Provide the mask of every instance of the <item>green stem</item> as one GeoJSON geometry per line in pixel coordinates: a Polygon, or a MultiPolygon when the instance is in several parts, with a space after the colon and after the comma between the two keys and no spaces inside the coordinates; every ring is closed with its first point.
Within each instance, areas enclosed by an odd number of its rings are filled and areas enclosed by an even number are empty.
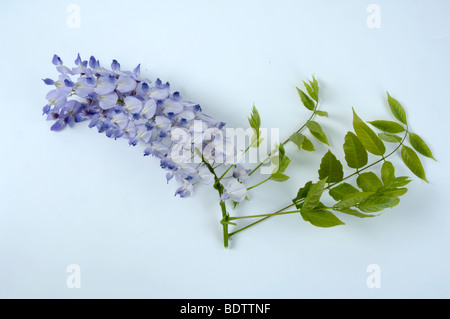
{"type": "Polygon", "coordinates": [[[218,191],[220,200],[220,205],[222,213],[222,218],[221,222],[223,229],[223,233],[224,247],[228,249],[229,237],[228,231],[229,219],[229,215],[226,209],[226,204],[221,198],[221,197],[223,193],[223,186],[220,182],[220,180],[212,167],[204,158],[202,154],[202,161],[211,173],[213,174],[215,182],[214,184],[214,188],[218,191]]]}
{"type": "Polygon", "coordinates": [[[222,212],[222,218],[221,222],[223,229],[223,235],[224,247],[227,248],[228,248],[229,237],[228,230],[228,222],[229,216],[226,210],[226,205],[224,201],[222,200],[220,200],[220,205],[222,212]]]}
{"type": "Polygon", "coordinates": [[[269,177],[262,181],[252,186],[247,188],[247,190],[250,190],[268,181],[273,177],[271,176],[269,176],[269,177]]]}
{"type": "Polygon", "coordinates": [[[257,224],[270,217],[282,212],[288,208],[292,207],[294,205],[291,205],[284,207],[273,213],[268,215],[265,217],[248,225],[237,230],[229,234],[228,233],[229,237],[230,237],[252,226],[257,224]]]}
{"type": "Polygon", "coordinates": [[[281,215],[288,214],[297,213],[301,212],[298,210],[294,210],[296,211],[281,212],[274,214],[276,213],[266,214],[254,215],[240,216],[234,217],[230,217],[229,220],[243,219],[250,218],[265,217],[271,215],[269,216],[277,215],[281,215]]]}
{"type": "Polygon", "coordinates": [[[224,177],[233,166],[236,166],[234,165],[230,165],[224,173],[218,178],[216,182],[217,182],[223,179],[224,177]]]}

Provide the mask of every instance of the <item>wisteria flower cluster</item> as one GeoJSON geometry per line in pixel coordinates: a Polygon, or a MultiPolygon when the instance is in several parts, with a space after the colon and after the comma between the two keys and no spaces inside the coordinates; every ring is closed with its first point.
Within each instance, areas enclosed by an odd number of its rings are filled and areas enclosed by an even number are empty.
{"type": "MultiPolygon", "coordinates": [[[[46,96],[48,103],[43,109],[43,113],[47,115],[47,119],[55,121],[50,130],[57,131],[83,121],[89,121],[89,127],[96,127],[99,133],[104,133],[107,137],[117,139],[126,139],[130,145],[135,146],[139,143],[145,145],[144,155],[151,155],[159,158],[161,167],[167,171],[167,182],[175,177],[179,185],[175,193],[181,197],[192,196],[195,183],[211,184],[215,177],[202,162],[192,160],[197,154],[194,150],[195,146],[208,161],[223,162],[226,153],[218,151],[217,144],[221,143],[222,131],[225,123],[217,121],[203,112],[199,104],[183,100],[179,92],[171,92],[169,82],[164,83],[158,78],[154,83],[140,74],[140,64],[132,72],[121,70],[120,64],[114,59],[111,64],[111,69],[104,68],[96,58],[91,56],[89,61],[81,59],[79,54],[75,61],[75,68],[66,67],[59,56],[54,55],[52,62],[60,74],[58,80],[44,79],[45,84],[55,87],[46,96]]],[[[229,182],[226,190],[222,195],[223,199],[231,198],[236,201],[245,199],[246,187],[242,183],[245,179],[245,171],[239,165],[234,171],[235,178],[229,182]]]]}
{"type": "Polygon", "coordinates": [[[116,60],[112,61],[110,69],[104,68],[94,56],[85,61],[78,55],[72,68],[66,66],[58,55],[54,55],[52,62],[60,74],[57,80],[45,78],[43,83],[53,87],[46,96],[47,102],[42,113],[53,122],[50,130],[59,131],[78,122],[88,121],[90,128],[95,128],[109,138],[126,140],[130,146],[143,145],[143,155],[156,157],[166,172],[167,183],[173,179],[178,183],[174,196],[187,197],[193,195],[195,185],[199,183],[210,185],[218,192],[218,201],[222,215],[223,244],[227,248],[231,237],[271,217],[297,213],[304,221],[318,227],[332,227],[345,224],[338,215],[366,218],[378,216],[384,210],[398,205],[401,197],[407,192],[406,185],[412,180],[407,176],[397,176],[394,164],[388,159],[399,150],[403,162],[414,175],[427,182],[426,174],[419,155],[434,159],[431,150],[422,138],[410,130],[405,110],[401,104],[388,93],[386,101],[396,121],[387,120],[363,121],[353,109],[353,130],[346,133],[343,146],[346,167],[331,151],[328,137],[316,117],[328,118],[328,113],[319,109],[319,84],[316,78],[303,82],[303,89],[297,87],[300,101],[310,114],[306,121],[284,141],[272,141],[271,151],[267,153],[263,142],[268,142],[262,128],[260,115],[254,105],[248,119],[250,136],[246,145],[234,146],[234,136],[227,136],[224,123],[205,114],[199,104],[183,100],[179,92],[171,92],[169,82],[163,83],[158,77],[154,82],[142,76],[139,65],[132,71],[123,71],[116,60]],[[231,215],[229,205],[235,210],[245,199],[250,200],[250,191],[269,182],[284,182],[290,178],[287,174],[291,160],[286,152],[285,145],[292,144],[300,151],[312,152],[316,150],[314,141],[327,145],[328,150],[323,156],[319,165],[317,181],[306,181],[293,196],[292,201],[274,212],[254,215],[231,215]],[[246,167],[245,159],[254,150],[261,151],[253,168],[246,167]],[[255,221],[237,228],[238,223],[249,219],[255,221]]]}

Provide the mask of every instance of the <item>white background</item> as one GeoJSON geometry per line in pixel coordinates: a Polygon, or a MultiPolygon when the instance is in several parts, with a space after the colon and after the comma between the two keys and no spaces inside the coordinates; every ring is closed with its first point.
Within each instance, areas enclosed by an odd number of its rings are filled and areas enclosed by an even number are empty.
{"type": "MultiPolygon", "coordinates": [[[[1,111],[0,168],[0,297],[7,298],[448,298],[450,282],[449,266],[450,216],[448,209],[449,152],[448,147],[449,126],[450,38],[449,1],[232,1],[40,1],[2,2],[0,10],[1,111]],[[107,67],[115,57],[125,69],[133,69],[139,62],[144,76],[166,80],[187,99],[200,103],[204,111],[232,127],[245,127],[253,102],[258,108],[265,128],[279,128],[281,137],[288,137],[310,114],[300,103],[295,87],[315,73],[320,82],[322,109],[329,112],[330,117],[319,119],[329,137],[332,151],[343,160],[342,145],[345,132],[351,129],[351,107],[365,120],[392,119],[385,97],[387,90],[405,106],[411,130],[426,139],[438,161],[422,160],[430,184],[415,178],[399,205],[370,220],[339,216],[347,225],[328,229],[315,228],[296,215],[277,216],[237,235],[228,250],[223,248],[217,193],[206,187],[198,188],[195,196],[188,199],[174,198],[175,183],[165,184],[165,173],[154,159],[142,156],[141,150],[127,146],[126,141],[113,141],[87,127],[87,122],[55,134],[41,114],[48,88],[40,79],[58,76],[50,60],[56,52],[67,65],[72,65],[78,51],[85,60],[94,55],[107,67]],[[81,270],[81,288],[68,289],[66,266],[77,263],[81,270]],[[381,268],[380,289],[366,286],[367,266],[375,264],[381,268]],[[373,3],[381,8],[381,28],[369,28],[367,6],[373,3]],[[71,3],[80,7],[80,28],[69,28],[67,8],[71,3]]],[[[293,162],[287,172],[292,178],[284,184],[268,183],[251,193],[251,201],[244,204],[233,215],[267,213],[288,204],[300,186],[310,179],[316,180],[319,161],[328,148],[315,142],[317,152],[310,154],[288,146],[287,151],[293,162]]],[[[399,175],[410,175],[397,154],[392,159],[399,175]]]]}

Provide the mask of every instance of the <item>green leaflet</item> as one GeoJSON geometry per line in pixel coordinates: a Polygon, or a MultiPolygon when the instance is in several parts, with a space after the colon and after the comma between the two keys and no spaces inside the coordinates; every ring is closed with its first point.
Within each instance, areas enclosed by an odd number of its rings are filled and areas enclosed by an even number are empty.
{"type": "Polygon", "coordinates": [[[313,90],[314,94],[313,98],[318,102],[319,94],[319,86],[318,82],[313,74],[312,78],[313,80],[308,82],[310,83],[313,90]]]}
{"type": "Polygon", "coordinates": [[[342,210],[340,209],[352,207],[359,203],[364,199],[368,197],[373,194],[375,194],[372,192],[360,192],[356,193],[353,193],[345,195],[344,196],[341,200],[333,206],[333,209],[338,210],[342,210]]]}
{"type": "Polygon", "coordinates": [[[395,198],[398,197],[399,197],[407,193],[407,188],[398,188],[394,189],[390,189],[381,191],[380,193],[386,196],[395,198]]]}
{"type": "Polygon", "coordinates": [[[388,133],[379,133],[378,135],[380,139],[381,139],[386,142],[391,143],[398,143],[402,141],[402,138],[396,135],[388,133]]]}
{"type": "Polygon", "coordinates": [[[261,141],[260,140],[260,131],[261,121],[260,116],[254,104],[253,107],[250,117],[249,116],[248,121],[250,125],[254,132],[254,137],[252,137],[252,140],[256,141],[256,146],[259,147],[261,141]]]}
{"type": "Polygon", "coordinates": [[[383,184],[376,174],[372,172],[366,172],[364,173],[363,173],[358,176],[356,181],[358,186],[359,187],[365,192],[375,192],[382,187],[383,187],[383,184]]]}
{"type": "Polygon", "coordinates": [[[293,134],[292,134],[289,139],[291,141],[296,145],[297,145],[299,150],[300,150],[303,143],[305,139],[305,136],[302,134],[298,132],[297,132],[293,134]]]}
{"type": "Polygon", "coordinates": [[[341,163],[332,152],[328,150],[322,159],[320,164],[320,168],[318,172],[319,174],[319,179],[324,180],[322,179],[327,178],[327,183],[334,183],[342,181],[344,172],[343,171],[343,167],[341,163]]]}
{"type": "Polygon", "coordinates": [[[382,166],[381,171],[381,178],[383,182],[384,185],[388,185],[392,183],[394,181],[395,177],[395,169],[392,163],[388,161],[385,161],[382,166]]]}
{"type": "Polygon", "coordinates": [[[344,196],[350,194],[357,193],[360,191],[350,184],[346,183],[342,183],[334,187],[329,190],[329,194],[334,200],[338,201],[342,200],[344,196]]]}
{"type": "Polygon", "coordinates": [[[377,193],[374,194],[362,200],[358,207],[361,211],[368,213],[373,212],[377,212],[382,210],[386,208],[395,206],[399,201],[399,199],[387,196],[383,194],[377,193]]]}
{"type": "MultiPolygon", "coordinates": [[[[307,194],[308,194],[311,187],[313,183],[312,181],[309,181],[301,188],[299,190],[296,197],[293,200],[294,204],[295,204],[299,201],[304,198],[306,198],[307,194]]],[[[299,208],[298,206],[297,208],[299,208]]]]}
{"type": "Polygon", "coordinates": [[[375,121],[371,121],[367,122],[369,123],[378,129],[388,133],[400,133],[405,131],[404,127],[396,122],[384,120],[377,120],[375,121]]]}
{"type": "Polygon", "coordinates": [[[368,161],[368,156],[367,152],[365,148],[359,139],[355,134],[351,132],[347,132],[345,137],[345,141],[343,147],[345,155],[345,159],[349,167],[352,168],[358,169],[366,165],[368,161]]]}
{"type": "Polygon", "coordinates": [[[278,147],[278,156],[273,159],[278,159],[278,163],[273,172],[272,175],[274,175],[278,173],[282,173],[285,171],[289,164],[291,160],[285,155],[285,150],[283,144],[280,144],[278,147]]]}
{"type": "Polygon", "coordinates": [[[413,148],[419,153],[434,160],[435,160],[431,151],[428,146],[419,135],[410,132],[409,135],[409,140],[413,148]]]}
{"type": "Polygon", "coordinates": [[[329,145],[329,143],[327,137],[323,131],[321,126],[320,125],[320,124],[315,121],[308,121],[306,124],[306,126],[310,131],[313,136],[321,142],[325,144],[329,145]]]}
{"type": "Polygon", "coordinates": [[[312,98],[317,102],[317,101],[313,88],[312,89],[311,85],[304,81],[302,81],[304,85],[309,96],[312,98]]]}
{"type": "Polygon", "coordinates": [[[282,173],[278,172],[275,173],[271,175],[271,180],[278,182],[283,182],[289,179],[290,177],[282,173]]]}
{"type": "Polygon", "coordinates": [[[389,186],[393,188],[405,186],[411,182],[411,181],[408,176],[399,176],[401,177],[396,177],[392,183],[389,186]]]}
{"type": "Polygon", "coordinates": [[[380,156],[384,154],[386,150],[384,145],[382,141],[372,129],[360,119],[353,109],[353,127],[356,134],[368,152],[369,152],[375,155],[380,155],[380,156]]]}
{"type": "Polygon", "coordinates": [[[348,208],[342,208],[336,211],[340,212],[357,217],[362,218],[370,217],[374,217],[377,215],[367,214],[363,213],[355,209],[350,208],[346,207],[348,208]]]}
{"type": "Polygon", "coordinates": [[[314,111],[314,113],[320,116],[328,117],[328,112],[319,110],[315,110],[317,111],[314,111]]]}
{"type": "Polygon", "coordinates": [[[327,182],[327,179],[325,178],[314,184],[312,184],[306,196],[303,204],[302,209],[306,211],[311,210],[315,208],[319,202],[324,190],[325,183],[327,182]]]}
{"type": "Polygon", "coordinates": [[[407,120],[405,111],[401,104],[396,100],[390,96],[389,92],[387,92],[388,103],[392,113],[397,120],[406,125],[407,124],[407,120]]]}
{"type": "Polygon", "coordinates": [[[405,164],[415,175],[428,183],[425,174],[422,164],[418,156],[414,150],[409,147],[405,145],[403,145],[401,151],[401,155],[402,159],[405,164]]]}
{"type": "Polygon", "coordinates": [[[315,107],[315,104],[307,94],[297,87],[297,90],[301,100],[304,106],[309,110],[313,111],[315,107]]]}
{"type": "Polygon", "coordinates": [[[250,147],[259,147],[259,146],[264,139],[265,138],[258,137],[258,136],[258,134],[253,134],[251,138],[250,145],[250,147]],[[258,138],[258,140],[256,139],[258,138]]]}
{"type": "Polygon", "coordinates": [[[312,79],[314,80],[310,81],[307,81],[310,83],[306,83],[304,80],[303,83],[310,97],[314,99],[317,103],[318,102],[319,94],[319,87],[318,82],[313,75],[312,79]]]}
{"type": "Polygon", "coordinates": [[[315,151],[314,145],[313,144],[308,138],[304,137],[304,139],[302,145],[303,150],[308,151],[315,151]]]}
{"type": "Polygon", "coordinates": [[[325,209],[316,209],[314,210],[302,210],[300,213],[302,217],[304,220],[309,222],[313,225],[319,227],[332,227],[345,224],[342,221],[337,218],[334,214],[329,211],[325,209]]]}

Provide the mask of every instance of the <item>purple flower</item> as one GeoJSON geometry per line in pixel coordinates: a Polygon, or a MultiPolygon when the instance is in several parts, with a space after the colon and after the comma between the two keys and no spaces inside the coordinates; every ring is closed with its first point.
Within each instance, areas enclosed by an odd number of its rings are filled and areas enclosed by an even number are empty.
{"type": "MultiPolygon", "coordinates": [[[[196,155],[195,148],[201,151],[208,160],[218,161],[225,151],[218,148],[224,123],[220,122],[205,114],[197,103],[183,101],[179,92],[171,92],[169,82],[163,83],[158,77],[154,83],[141,75],[140,64],[132,71],[121,70],[118,60],[112,60],[111,70],[101,67],[99,60],[92,56],[87,60],[82,60],[79,53],[74,62],[76,66],[71,69],[65,66],[59,56],[54,55],[52,61],[59,73],[58,79],[43,78],[44,83],[53,87],[46,95],[47,103],[43,108],[43,113],[47,116],[47,120],[54,121],[50,129],[56,132],[85,120],[89,121],[88,127],[96,129],[110,138],[127,140],[128,144],[135,146],[143,144],[145,156],[151,155],[159,159],[161,167],[167,171],[166,180],[175,179],[178,184],[175,194],[185,198],[193,194],[194,185],[198,183],[209,184],[213,183],[214,177],[203,163],[191,162],[196,155]]],[[[244,170],[236,168],[234,172],[236,176],[226,187],[224,197],[238,201],[245,197],[246,187],[239,182],[245,179],[244,170]]]]}
{"type": "Polygon", "coordinates": [[[124,106],[125,112],[132,114],[135,113],[139,113],[143,109],[143,105],[142,101],[132,96],[127,96],[124,100],[124,106]]]}
{"type": "Polygon", "coordinates": [[[94,92],[99,95],[106,95],[111,93],[115,90],[116,86],[116,79],[114,76],[110,75],[100,76],[96,83],[96,88],[95,86],[94,92]]]}
{"type": "Polygon", "coordinates": [[[175,195],[175,196],[178,195],[182,198],[185,197],[192,196],[193,194],[194,189],[192,184],[189,181],[185,180],[181,183],[183,184],[176,190],[175,195]]]}
{"type": "Polygon", "coordinates": [[[249,177],[249,175],[248,174],[253,170],[249,169],[245,169],[245,167],[241,164],[237,164],[234,170],[232,175],[233,177],[241,182],[245,182],[249,177]]]}
{"type": "Polygon", "coordinates": [[[231,179],[228,183],[224,190],[224,192],[221,197],[222,200],[225,200],[229,198],[235,202],[239,202],[246,198],[247,190],[246,186],[235,179],[231,179]]]}
{"type": "Polygon", "coordinates": [[[117,90],[122,93],[125,93],[133,91],[136,87],[137,84],[135,80],[130,76],[125,75],[121,75],[117,80],[117,90]]]}
{"type": "Polygon", "coordinates": [[[102,109],[107,110],[112,108],[117,105],[116,104],[118,100],[118,97],[116,93],[115,92],[111,92],[105,95],[101,95],[99,98],[99,105],[102,109]]]}

